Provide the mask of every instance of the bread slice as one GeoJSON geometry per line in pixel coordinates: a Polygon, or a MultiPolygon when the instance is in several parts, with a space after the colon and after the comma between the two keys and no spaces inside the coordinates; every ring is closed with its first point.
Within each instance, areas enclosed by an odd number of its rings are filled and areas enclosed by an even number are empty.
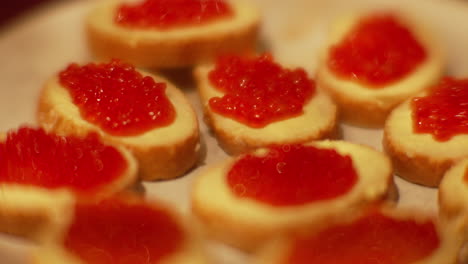
{"type": "Polygon", "coordinates": [[[138,162],[140,179],[147,180],[168,179],[181,176],[195,164],[199,155],[199,129],[196,114],[185,95],[172,84],[163,78],[141,72],[145,76],[149,76],[158,82],[163,82],[167,84],[166,95],[174,107],[176,114],[176,118],[170,125],[154,129],[135,136],[115,136],[105,132],[98,126],[83,119],[78,108],[73,102],[68,90],[61,85],[57,77],[53,77],[47,81],[41,92],[37,115],[39,124],[45,128],[63,134],[76,134],[80,135],[95,132],[101,135],[104,141],[123,146],[131,150],[138,162]]]}
{"type": "MultiPolygon", "coordinates": [[[[57,188],[48,188],[36,185],[8,182],[0,183],[0,195],[1,199],[0,206],[0,232],[4,232],[29,238],[35,240],[42,236],[44,232],[52,232],[56,227],[61,225],[63,221],[67,220],[69,208],[78,195],[81,199],[96,199],[100,197],[107,197],[126,190],[133,185],[137,177],[137,162],[130,152],[122,147],[114,146],[127,163],[127,167],[120,176],[107,184],[97,188],[91,192],[82,192],[74,191],[73,188],[65,186],[57,188]]],[[[23,146],[23,153],[33,150],[35,146],[23,146]]],[[[4,142],[7,140],[4,133],[0,141],[4,142]]],[[[24,173],[28,173],[28,168],[23,168],[24,173]]],[[[70,167],[70,174],[74,170],[70,167]]],[[[56,162],[59,163],[64,161],[57,160],[56,162]]],[[[110,164],[102,164],[106,167],[110,164]]],[[[35,168],[29,168],[34,172],[35,168]]],[[[62,177],[68,177],[65,173],[62,177]]],[[[14,171],[15,167],[10,169],[14,171]]]]}
{"type": "Polygon", "coordinates": [[[468,225],[468,182],[466,179],[468,171],[468,157],[458,162],[446,172],[440,184],[438,196],[439,202],[440,213],[443,218],[451,221],[460,218],[467,229],[468,225]]]}
{"type": "MultiPolygon", "coordinates": [[[[436,218],[418,210],[400,209],[388,206],[384,206],[378,210],[384,215],[393,219],[406,220],[414,220],[418,223],[422,223],[430,221],[435,223],[440,242],[438,247],[429,255],[421,259],[411,262],[411,264],[437,264],[442,263],[453,264],[457,263],[458,252],[461,246],[460,235],[457,233],[458,229],[453,226],[448,226],[441,223],[436,218]]],[[[289,263],[286,260],[290,255],[295,243],[298,239],[312,239],[318,234],[316,229],[313,228],[307,232],[286,237],[273,241],[256,254],[252,263],[257,264],[272,264],[289,263]]],[[[339,226],[345,226],[349,223],[352,223],[363,215],[365,215],[365,211],[351,213],[350,215],[343,215],[343,218],[338,222],[331,224],[330,227],[339,226]]],[[[353,261],[359,261],[355,257],[362,256],[362,263],[369,263],[370,258],[366,258],[367,253],[373,251],[369,248],[361,247],[363,252],[355,252],[353,261]]],[[[382,245],[375,243],[375,250],[379,250],[383,253],[382,245]]],[[[336,252],[336,256],[343,254],[351,255],[350,252],[336,252]]],[[[380,258],[379,263],[395,263],[393,262],[387,262],[380,258]]],[[[326,229],[317,231],[320,232],[328,230],[326,229]]],[[[325,263],[337,263],[331,261],[325,263]]],[[[311,262],[302,262],[306,264],[311,262]]],[[[328,241],[323,242],[328,244],[328,241]]],[[[386,251],[390,254],[393,253],[386,251]]]]}
{"type": "MultiPolygon", "coordinates": [[[[188,228],[187,221],[164,205],[159,202],[153,201],[145,201],[141,198],[129,196],[120,196],[111,199],[123,199],[130,209],[136,206],[144,206],[154,211],[164,215],[174,221],[176,226],[183,233],[179,244],[169,254],[157,260],[151,258],[151,263],[174,264],[181,264],[185,263],[196,264],[201,264],[208,263],[205,254],[202,250],[194,231],[188,228]]],[[[38,248],[33,253],[32,259],[30,263],[37,264],[60,264],[64,263],[77,264],[88,264],[84,260],[66,247],[64,242],[70,230],[70,226],[74,224],[74,220],[77,214],[77,210],[71,210],[69,221],[64,222],[59,236],[50,237],[47,233],[38,248]]],[[[114,231],[113,236],[117,239],[123,235],[122,232],[128,231],[130,234],[135,233],[141,233],[141,230],[130,230],[136,226],[118,218],[110,221],[109,224],[117,227],[114,231]]],[[[135,238],[134,241],[121,241],[122,244],[134,249],[142,247],[148,249],[151,245],[145,245],[142,239],[135,238]]],[[[96,251],[96,256],[108,254],[105,247],[100,249],[101,244],[92,244],[89,239],[90,246],[94,246],[96,251]]],[[[144,226],[148,231],[154,233],[158,228],[157,223],[154,221],[155,227],[148,223],[144,226]]],[[[124,262],[127,263],[149,263],[147,259],[137,262],[134,257],[132,262],[124,262]]],[[[125,210],[117,206],[106,210],[125,210]]],[[[147,251],[147,258],[156,257],[149,255],[153,252],[147,251]]],[[[166,230],[159,230],[164,238],[164,232],[169,232],[166,230]]],[[[92,204],[84,208],[93,208],[92,204]]],[[[93,223],[88,220],[91,229],[93,223]]],[[[155,239],[161,239],[158,235],[155,239]]],[[[99,235],[94,237],[99,239],[99,235]]],[[[164,242],[159,242],[163,245],[164,242]]]]}
{"type": "Polygon", "coordinates": [[[1,184],[2,194],[0,209],[0,232],[2,232],[26,238],[37,242],[43,236],[44,232],[56,233],[55,228],[61,225],[68,217],[67,213],[71,205],[74,200],[74,196],[68,191],[63,189],[57,190],[50,190],[35,187],[9,184],[1,184]]]}
{"type": "Polygon", "coordinates": [[[468,263],[468,247],[467,249],[468,234],[468,183],[465,178],[468,173],[468,157],[459,161],[446,172],[440,184],[438,194],[439,213],[442,220],[449,224],[461,226],[460,234],[463,236],[464,242],[464,246],[460,254],[460,263],[468,263]]]}
{"type": "Polygon", "coordinates": [[[238,154],[261,147],[265,147],[274,144],[290,144],[307,142],[313,140],[328,138],[332,138],[337,136],[337,109],[329,97],[324,94],[318,87],[314,96],[304,105],[303,109],[304,113],[299,116],[271,123],[262,128],[253,128],[234,120],[212,111],[208,103],[211,97],[224,95],[213,86],[208,78],[208,74],[215,66],[204,65],[197,67],[194,71],[194,75],[197,83],[197,87],[204,109],[205,121],[212,129],[221,147],[230,154],[238,154]]]}
{"type": "MultiPolygon", "coordinates": [[[[391,162],[381,153],[368,147],[341,141],[319,141],[306,144],[320,148],[336,150],[340,155],[350,155],[358,177],[356,184],[346,193],[336,198],[306,203],[302,205],[288,206],[275,206],[248,198],[241,198],[234,194],[226,182],[226,175],[235,162],[244,156],[229,159],[221,163],[211,167],[200,173],[193,186],[191,203],[193,212],[208,236],[246,250],[253,250],[259,247],[268,240],[280,234],[300,229],[307,225],[312,225],[318,228],[337,218],[341,218],[343,213],[349,210],[356,210],[368,204],[385,199],[393,187],[393,180],[391,162]]],[[[254,152],[257,156],[265,153],[265,149],[259,149],[254,152]]]]}
{"type": "Polygon", "coordinates": [[[329,47],[338,44],[365,14],[357,14],[344,17],[336,21],[331,28],[326,46],[321,53],[319,67],[317,73],[317,83],[329,93],[340,109],[340,113],[345,121],[363,126],[377,127],[381,127],[390,111],[404,100],[427,88],[432,84],[438,81],[444,69],[444,57],[442,50],[427,31],[416,22],[403,14],[395,14],[400,22],[408,27],[417,41],[425,48],[427,56],[425,61],[414,70],[400,80],[388,84],[376,89],[370,88],[363,84],[352,80],[342,79],[329,69],[327,62],[329,59],[329,47]]]}
{"type": "Polygon", "coordinates": [[[410,104],[411,100],[407,100],[402,104],[392,111],[387,120],[384,128],[383,145],[385,150],[391,158],[397,175],[409,181],[427,186],[435,187],[438,186],[445,172],[458,160],[468,155],[468,134],[462,134],[456,135],[447,141],[438,141],[433,138],[432,134],[418,134],[413,131],[413,127],[412,112],[410,104]]]}
{"type": "Polygon", "coordinates": [[[259,14],[250,1],[237,0],[229,2],[233,10],[233,16],[197,26],[190,26],[166,30],[126,28],[114,23],[114,15],[121,1],[106,1],[93,10],[87,18],[86,23],[86,30],[90,49],[98,59],[107,60],[113,58],[118,58],[140,67],[155,68],[166,68],[190,66],[196,64],[209,61],[217,55],[227,53],[243,53],[253,51],[255,47],[260,19],[259,14]]]}

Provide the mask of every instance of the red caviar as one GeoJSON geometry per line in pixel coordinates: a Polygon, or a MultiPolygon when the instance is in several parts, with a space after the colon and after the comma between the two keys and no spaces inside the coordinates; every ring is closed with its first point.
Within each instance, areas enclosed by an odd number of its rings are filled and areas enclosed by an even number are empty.
{"type": "Polygon", "coordinates": [[[460,134],[468,134],[468,79],[457,80],[452,78],[444,78],[427,96],[414,98],[411,105],[413,112],[413,126],[416,133],[431,133],[435,139],[439,141],[445,141],[449,140],[454,136],[460,134]]]}
{"type": "Polygon", "coordinates": [[[428,256],[439,247],[440,242],[438,233],[433,222],[429,220],[422,221],[418,221],[411,219],[395,219],[384,215],[378,212],[374,212],[361,218],[350,224],[331,227],[315,235],[299,238],[294,241],[292,248],[286,260],[283,264],[304,264],[314,263],[327,264],[346,263],[373,264],[377,263],[382,264],[412,264],[428,256]]]}
{"type": "Polygon", "coordinates": [[[149,130],[171,124],[175,118],[175,109],[165,94],[166,84],[155,82],[152,77],[142,75],[132,66],[113,59],[110,63],[96,64],[92,63],[82,66],[73,63],[65,70],[60,73],[60,83],[67,88],[71,95],[74,103],[79,107],[81,115],[88,121],[99,126],[109,134],[121,136],[131,136],[141,134],[149,130]]]}
{"type": "Polygon", "coordinates": [[[291,70],[283,68],[274,62],[272,56],[268,54],[255,58],[246,58],[235,56],[222,56],[217,61],[215,69],[209,73],[209,78],[212,84],[220,91],[225,94],[221,97],[214,97],[209,100],[210,107],[215,112],[245,124],[251,127],[263,127],[273,122],[297,116],[303,113],[303,107],[307,101],[311,99],[315,92],[315,82],[307,77],[306,73],[302,68],[291,70]]]}
{"type": "Polygon", "coordinates": [[[46,133],[41,129],[35,129],[23,127],[14,132],[9,132],[5,141],[0,144],[0,183],[12,183],[37,186],[53,189],[64,187],[69,188],[78,193],[90,193],[103,188],[122,174],[128,165],[123,156],[113,147],[103,145],[96,135],[91,135],[83,139],[70,136],[66,137],[46,133]]]}
{"type": "Polygon", "coordinates": [[[341,42],[330,48],[329,53],[328,67],[335,73],[342,78],[365,84],[370,88],[380,88],[385,85],[399,80],[415,70],[426,59],[427,55],[425,50],[421,44],[416,40],[410,30],[393,16],[389,14],[376,14],[362,19],[344,38],[341,42]]]}
{"type": "Polygon", "coordinates": [[[148,264],[159,263],[164,258],[172,254],[179,249],[184,238],[183,232],[171,215],[163,209],[142,202],[126,202],[122,199],[114,198],[95,204],[80,204],[76,206],[74,219],[65,237],[64,246],[87,264],[148,264]]]}
{"type": "Polygon", "coordinates": [[[203,24],[233,15],[233,11],[229,4],[223,0],[147,0],[136,4],[124,4],[120,5],[114,18],[117,24],[124,26],[139,28],[154,28],[164,30],[179,27],[194,26],[203,24]]]}
{"type": "Polygon", "coordinates": [[[237,161],[229,171],[227,177],[228,184],[236,196],[250,198],[276,206],[300,205],[317,201],[332,199],[345,194],[351,190],[356,183],[358,178],[350,156],[343,156],[332,149],[322,149],[311,146],[294,145],[272,146],[264,157],[248,154],[237,161]]]}

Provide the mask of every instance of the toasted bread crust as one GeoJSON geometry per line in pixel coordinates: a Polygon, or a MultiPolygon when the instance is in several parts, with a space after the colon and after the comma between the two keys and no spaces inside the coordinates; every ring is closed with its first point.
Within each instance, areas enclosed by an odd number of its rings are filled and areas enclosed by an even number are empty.
{"type": "MultiPolygon", "coordinates": [[[[468,227],[468,183],[465,178],[465,174],[468,169],[468,158],[464,158],[449,169],[445,174],[439,188],[438,196],[439,210],[441,218],[445,220],[452,221],[460,220],[465,228],[468,227]]],[[[466,237],[465,239],[468,239],[468,231],[465,231],[466,237]]]]}
{"type": "Polygon", "coordinates": [[[221,148],[231,155],[234,155],[248,152],[260,147],[265,147],[274,144],[299,144],[321,139],[335,139],[339,137],[337,115],[334,116],[327,126],[319,130],[316,134],[301,138],[293,139],[289,141],[275,142],[255,138],[245,137],[240,138],[238,135],[233,134],[231,129],[218,125],[214,120],[215,113],[209,109],[208,104],[204,108],[204,120],[208,126],[214,130],[216,138],[221,148]]]}
{"type": "Polygon", "coordinates": [[[393,108],[398,104],[396,103],[388,106],[384,106],[375,101],[371,100],[367,101],[362,101],[359,99],[348,96],[337,91],[332,88],[325,82],[320,82],[323,88],[331,97],[337,105],[339,109],[340,118],[348,123],[360,126],[367,127],[382,127],[384,123],[386,118],[391,110],[393,108]]]}
{"type": "Polygon", "coordinates": [[[423,155],[424,154],[418,155],[408,156],[404,149],[391,139],[389,137],[387,133],[384,133],[383,142],[383,146],[385,151],[389,156],[391,158],[397,175],[411,182],[431,187],[437,187],[439,184],[446,170],[452,166],[453,161],[449,159],[439,159],[423,155]]]}
{"type": "Polygon", "coordinates": [[[271,236],[271,234],[280,234],[283,230],[258,225],[254,223],[248,224],[229,217],[221,212],[207,211],[201,202],[194,200],[191,207],[192,212],[195,216],[195,220],[202,226],[203,233],[207,237],[247,251],[254,251],[257,247],[271,236]],[[248,240],[244,239],[249,236],[248,240]],[[229,229],[229,233],[225,231],[229,229]]]}
{"type": "MultiPolygon", "coordinates": [[[[326,212],[312,220],[306,219],[296,221],[293,226],[286,229],[284,226],[273,226],[255,222],[249,223],[232,218],[224,213],[207,210],[202,203],[195,200],[192,204],[191,208],[196,220],[199,222],[206,237],[217,240],[245,251],[250,252],[254,252],[266,242],[277,236],[281,236],[293,232],[301,232],[302,229],[314,229],[318,230],[331,222],[336,221],[337,215],[332,212],[326,212]]],[[[357,210],[362,205],[356,204],[350,210],[357,210]]]]}
{"type": "Polygon", "coordinates": [[[454,163],[468,154],[468,135],[458,135],[446,142],[440,142],[434,139],[431,134],[418,134],[413,131],[412,118],[412,113],[409,105],[410,101],[408,100],[393,111],[390,115],[385,124],[383,140],[383,146],[386,152],[391,158],[397,175],[409,181],[419,184],[432,187],[437,187],[442,179],[444,174],[454,163]]]}
{"type": "Polygon", "coordinates": [[[27,212],[23,212],[18,210],[14,208],[8,208],[0,207],[0,231],[9,234],[23,237],[32,240],[37,240],[40,235],[38,233],[42,230],[48,225],[52,222],[51,217],[48,213],[41,208],[36,210],[30,210],[27,212]]]}
{"type": "Polygon", "coordinates": [[[133,146],[128,146],[134,154],[138,161],[140,167],[140,175],[142,180],[169,179],[181,176],[194,166],[198,160],[199,156],[199,137],[198,126],[192,135],[171,146],[152,147],[143,149],[133,146]]]}
{"type": "Polygon", "coordinates": [[[2,201],[0,205],[0,232],[3,232],[19,236],[36,241],[41,241],[45,233],[48,232],[50,237],[54,237],[59,233],[60,226],[63,222],[68,220],[71,203],[74,199],[71,193],[65,189],[55,190],[48,190],[43,188],[13,184],[3,184],[2,201]]]}
{"type": "Polygon", "coordinates": [[[125,147],[131,150],[138,162],[140,178],[144,180],[169,179],[181,176],[197,162],[199,154],[199,129],[196,114],[184,94],[166,80],[149,75],[157,80],[167,83],[167,93],[176,110],[176,120],[167,127],[159,128],[131,137],[123,137],[113,136],[103,131],[97,126],[83,119],[79,113],[78,107],[74,105],[68,91],[59,84],[57,79],[53,78],[47,82],[41,93],[37,116],[40,125],[47,129],[62,134],[86,135],[91,132],[97,132],[105,142],[125,147]]]}
{"type": "Polygon", "coordinates": [[[253,8],[249,2],[236,0],[231,2],[234,10],[234,17],[224,19],[203,25],[178,29],[165,31],[136,29],[128,29],[114,23],[113,15],[118,3],[107,3],[99,7],[91,13],[87,20],[86,29],[90,50],[100,59],[107,60],[113,58],[119,58],[140,67],[157,68],[168,68],[189,66],[212,60],[217,55],[227,53],[239,53],[252,52],[255,48],[260,20],[258,12],[253,8]]]}
{"type": "Polygon", "coordinates": [[[208,102],[211,97],[222,95],[211,84],[207,76],[213,66],[199,66],[194,71],[194,76],[196,80],[203,107],[204,115],[204,120],[209,127],[213,130],[220,145],[226,152],[232,155],[243,153],[253,150],[260,147],[265,147],[274,144],[296,144],[305,143],[314,140],[329,138],[337,138],[339,133],[338,128],[338,112],[336,107],[330,99],[319,89],[314,96],[304,107],[304,112],[301,116],[271,123],[264,128],[255,129],[251,128],[246,125],[223,116],[212,111],[208,102]]]}
{"type": "Polygon", "coordinates": [[[303,228],[308,228],[312,225],[317,229],[326,225],[350,211],[356,210],[371,203],[387,199],[394,186],[390,160],[380,153],[367,147],[361,146],[340,141],[325,141],[310,143],[320,147],[333,148],[340,146],[339,152],[348,153],[353,156],[353,161],[357,171],[363,173],[358,184],[348,193],[335,199],[298,206],[277,207],[262,203],[249,198],[239,198],[232,194],[224,178],[228,170],[237,158],[231,159],[217,166],[208,169],[198,177],[192,190],[192,210],[206,234],[210,237],[248,251],[253,251],[271,238],[286,233],[299,231],[303,228]],[[381,174],[368,168],[363,168],[361,162],[370,157],[366,155],[371,155],[379,168],[381,174]],[[349,148],[358,148],[358,154],[353,154],[349,148]],[[206,194],[209,188],[212,199],[208,200],[206,194]]]}
{"type": "MultiPolygon", "coordinates": [[[[443,71],[444,61],[444,56],[437,42],[432,39],[425,29],[407,17],[399,14],[399,20],[410,28],[418,41],[423,45],[427,53],[427,59],[412,72],[402,78],[402,79],[379,88],[370,88],[363,84],[350,80],[342,79],[330,70],[327,64],[328,58],[328,48],[324,50],[321,55],[320,64],[317,74],[317,78],[318,84],[326,90],[337,104],[340,110],[340,114],[346,122],[366,127],[383,127],[386,118],[392,109],[409,97],[429,87],[439,80],[443,71]]],[[[344,17],[335,24],[331,33],[328,45],[329,47],[339,42],[358,20],[360,15],[359,14],[354,16],[344,17]]]]}

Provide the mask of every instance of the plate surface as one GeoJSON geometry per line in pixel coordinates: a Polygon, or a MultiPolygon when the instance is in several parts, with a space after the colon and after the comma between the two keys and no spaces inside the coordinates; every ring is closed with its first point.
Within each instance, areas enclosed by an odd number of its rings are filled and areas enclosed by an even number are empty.
{"type": "MultiPolygon", "coordinates": [[[[312,76],[316,67],[317,55],[321,45],[326,37],[327,27],[335,16],[357,9],[384,9],[389,8],[412,13],[436,35],[446,51],[448,63],[447,74],[468,77],[468,6],[465,2],[445,1],[339,1],[335,0],[323,1],[296,0],[292,1],[272,0],[253,0],[264,13],[264,24],[262,30],[262,38],[266,48],[272,51],[279,61],[286,65],[304,67],[312,76]]],[[[34,124],[37,97],[43,83],[51,76],[71,62],[86,63],[92,58],[86,48],[83,33],[83,20],[90,7],[96,1],[67,1],[54,6],[49,6],[33,13],[0,32],[0,119],[0,131],[13,129],[23,124],[34,124]]],[[[183,214],[189,214],[189,194],[191,183],[198,172],[206,166],[223,159],[228,156],[221,150],[205,125],[201,122],[202,141],[206,146],[206,155],[198,167],[184,177],[169,181],[143,184],[148,196],[166,201],[183,214]]],[[[399,205],[416,207],[436,212],[436,189],[426,188],[409,183],[397,178],[396,181],[400,195],[399,205]]],[[[15,264],[24,264],[33,246],[21,240],[6,236],[0,236],[0,258],[2,263],[15,264]]],[[[342,124],[344,139],[381,149],[382,130],[377,129],[365,129],[342,124]]],[[[231,248],[211,242],[207,247],[215,263],[228,264],[238,264],[247,263],[249,257],[231,248]]],[[[182,87],[198,111],[199,120],[202,120],[200,104],[191,84],[180,82],[182,87]]]]}

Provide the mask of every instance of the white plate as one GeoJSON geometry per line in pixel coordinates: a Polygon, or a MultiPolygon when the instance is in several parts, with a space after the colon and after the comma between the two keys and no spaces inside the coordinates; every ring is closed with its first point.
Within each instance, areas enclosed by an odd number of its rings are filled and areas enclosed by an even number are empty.
{"type": "MultiPolygon", "coordinates": [[[[45,80],[71,62],[88,62],[91,58],[85,46],[83,31],[83,19],[89,6],[96,1],[69,1],[41,9],[6,29],[0,34],[0,131],[13,129],[24,123],[33,124],[38,93],[45,80]]],[[[317,53],[325,38],[329,22],[336,16],[353,9],[390,7],[411,12],[432,29],[446,49],[448,61],[448,74],[468,77],[468,5],[462,2],[448,1],[363,1],[321,1],[299,0],[290,1],[278,0],[254,0],[264,12],[263,38],[278,60],[289,66],[302,66],[312,74],[315,70],[317,53]]],[[[203,167],[226,157],[203,123],[201,128],[204,141],[207,147],[207,154],[203,164],[184,177],[175,180],[155,183],[144,183],[149,197],[157,197],[170,203],[183,214],[189,214],[189,189],[195,174],[203,167]]],[[[409,183],[397,178],[396,180],[400,194],[400,205],[423,208],[433,212],[437,211],[436,198],[436,189],[426,188],[409,183]]],[[[10,264],[23,264],[33,246],[21,240],[5,236],[0,236],[0,262],[10,264]]],[[[372,146],[381,150],[381,130],[370,130],[343,125],[344,139],[372,146]]],[[[235,264],[248,263],[248,257],[234,249],[212,242],[207,248],[215,260],[214,263],[235,264]]],[[[192,87],[185,87],[185,90],[197,108],[200,120],[201,116],[200,106],[192,87]]]]}

